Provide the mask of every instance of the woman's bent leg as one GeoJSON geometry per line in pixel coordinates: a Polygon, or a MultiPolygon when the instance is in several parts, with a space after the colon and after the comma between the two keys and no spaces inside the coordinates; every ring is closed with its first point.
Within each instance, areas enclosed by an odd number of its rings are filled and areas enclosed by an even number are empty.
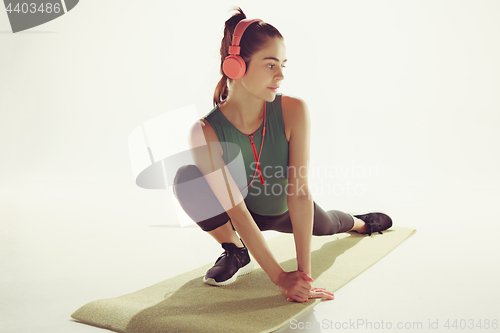
{"type": "Polygon", "coordinates": [[[244,247],[243,243],[234,230],[231,223],[225,223],[225,224],[213,230],[209,231],[207,231],[213,238],[219,242],[219,244],[228,243],[232,243],[236,245],[238,247],[244,247]]]}
{"type": "Polygon", "coordinates": [[[202,173],[196,166],[191,164],[180,167],[177,172],[173,182],[173,192],[179,203],[188,216],[195,222],[205,231],[209,232],[218,228],[225,224],[229,221],[229,217],[206,181],[202,173]]]}
{"type": "Polygon", "coordinates": [[[203,279],[205,283],[218,286],[230,284],[235,281],[238,276],[252,272],[253,266],[248,251],[234,231],[229,217],[206,181],[200,170],[194,165],[186,165],[179,168],[174,179],[173,191],[175,196],[183,209],[203,230],[207,232],[221,244],[225,251],[217,260],[214,266],[208,270],[203,279]]]}

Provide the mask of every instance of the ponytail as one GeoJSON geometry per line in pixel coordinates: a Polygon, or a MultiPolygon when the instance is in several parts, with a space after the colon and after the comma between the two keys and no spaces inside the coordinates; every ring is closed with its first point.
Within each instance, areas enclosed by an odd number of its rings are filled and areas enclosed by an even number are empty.
{"type": "Polygon", "coordinates": [[[224,74],[223,69],[223,63],[225,59],[229,54],[229,46],[232,44],[233,34],[237,24],[242,20],[246,18],[246,16],[240,7],[235,7],[236,13],[225,22],[224,35],[221,44],[220,53],[221,57],[220,72],[222,75],[222,77],[218,83],[215,90],[213,100],[214,106],[224,102],[228,95],[228,84],[227,86],[228,77],[224,74]]]}
{"type": "Polygon", "coordinates": [[[223,73],[222,72],[222,77],[218,83],[215,90],[213,100],[214,106],[219,104],[225,100],[227,98],[228,94],[228,88],[227,83],[228,77],[223,73]]]}

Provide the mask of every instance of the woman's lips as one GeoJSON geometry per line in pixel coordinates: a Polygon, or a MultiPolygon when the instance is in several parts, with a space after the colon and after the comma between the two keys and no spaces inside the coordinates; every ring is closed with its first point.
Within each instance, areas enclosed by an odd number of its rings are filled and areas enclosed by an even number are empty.
{"type": "Polygon", "coordinates": [[[268,89],[273,90],[271,91],[277,92],[277,91],[279,87],[268,87],[268,89]]]}

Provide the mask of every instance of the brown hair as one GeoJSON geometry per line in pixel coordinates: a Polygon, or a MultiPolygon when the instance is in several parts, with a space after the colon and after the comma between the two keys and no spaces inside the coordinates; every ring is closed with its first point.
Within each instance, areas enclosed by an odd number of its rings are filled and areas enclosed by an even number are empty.
{"type": "MultiPolygon", "coordinates": [[[[254,22],[246,29],[240,41],[240,55],[243,59],[247,67],[253,54],[260,50],[269,39],[274,37],[283,38],[283,37],[277,29],[268,23],[260,22],[254,22]]],[[[230,80],[224,73],[222,68],[224,60],[229,54],[229,47],[232,43],[234,30],[238,22],[246,18],[246,16],[240,7],[234,8],[237,12],[225,22],[224,35],[221,44],[220,52],[221,58],[220,73],[221,71],[222,77],[216,87],[214,94],[213,101],[214,107],[227,99],[228,91],[227,81],[230,80]]]]}

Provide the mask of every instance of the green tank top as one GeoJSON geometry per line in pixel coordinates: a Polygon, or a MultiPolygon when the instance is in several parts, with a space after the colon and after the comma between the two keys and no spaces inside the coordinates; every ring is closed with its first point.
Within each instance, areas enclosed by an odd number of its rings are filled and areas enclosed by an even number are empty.
{"type": "MultiPolygon", "coordinates": [[[[260,159],[260,163],[264,184],[262,186],[258,170],[250,186],[242,194],[249,210],[260,215],[279,215],[284,213],[288,210],[287,201],[287,190],[288,178],[287,174],[288,160],[288,143],[285,133],[285,129],[281,105],[281,94],[277,94],[274,102],[266,102],[266,130],[260,159]]],[[[262,140],[263,122],[257,131],[250,135],[241,132],[227,119],[216,105],[203,119],[208,121],[214,130],[223,149],[223,158],[232,176],[233,172],[229,164],[241,153],[243,158],[247,182],[239,188],[241,192],[251,181],[256,169],[254,150],[259,154],[262,140]],[[250,142],[253,136],[254,145],[250,142]]]]}

